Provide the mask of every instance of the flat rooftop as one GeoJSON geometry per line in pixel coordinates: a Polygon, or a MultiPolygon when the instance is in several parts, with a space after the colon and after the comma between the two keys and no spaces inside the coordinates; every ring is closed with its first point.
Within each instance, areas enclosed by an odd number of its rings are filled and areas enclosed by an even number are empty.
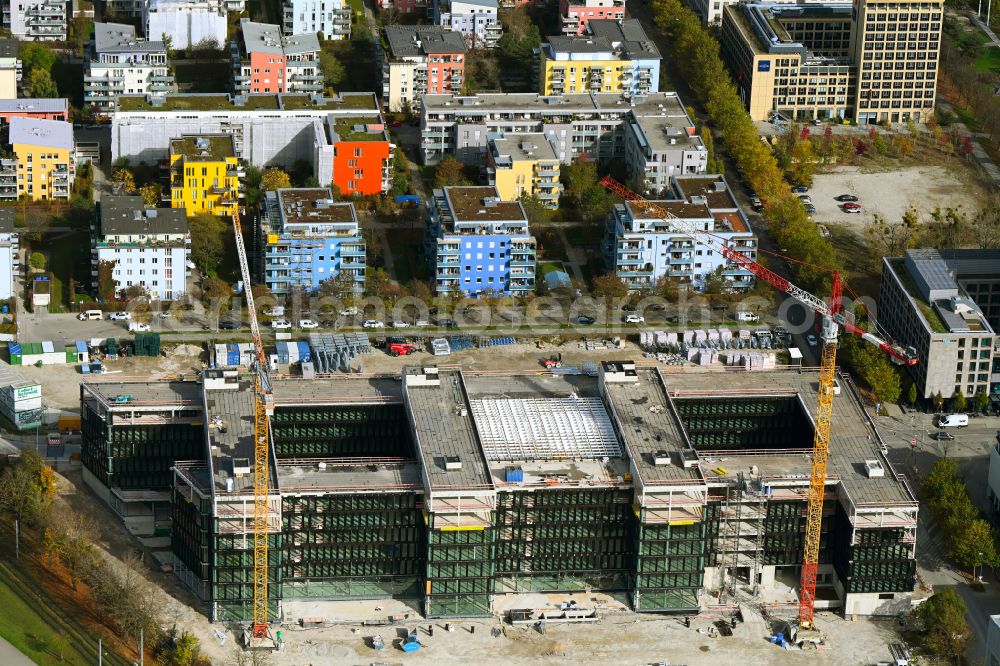
{"type": "Polygon", "coordinates": [[[410,382],[403,390],[411,419],[415,442],[431,491],[486,490],[492,489],[492,477],[486,465],[471,414],[461,372],[455,369],[439,369],[435,385],[417,385],[411,378],[422,376],[422,368],[404,368],[404,378],[410,382]],[[448,460],[455,461],[449,467],[448,460]]]}
{"type": "MultiPolygon", "coordinates": [[[[657,200],[649,202],[681,219],[704,219],[712,216],[709,207],[703,203],[691,203],[673,200],[657,200]]],[[[663,219],[656,216],[646,208],[632,202],[625,202],[624,204],[634,219],[655,220],[663,219]]]]}
{"type": "Polygon", "coordinates": [[[723,176],[719,175],[699,175],[695,176],[677,175],[674,179],[678,195],[685,200],[695,196],[704,197],[708,205],[713,211],[722,210],[738,210],[739,206],[732,194],[731,190],[723,176]]]}
{"type": "Polygon", "coordinates": [[[217,162],[236,156],[234,141],[232,135],[226,134],[218,135],[191,135],[171,140],[170,145],[170,155],[180,155],[189,161],[217,162]]]}
{"type": "Polygon", "coordinates": [[[694,132],[694,128],[687,116],[644,116],[636,118],[636,122],[641,130],[643,139],[647,142],[653,150],[661,152],[672,150],[697,148],[703,145],[701,137],[694,132]]]}
{"type": "Polygon", "coordinates": [[[420,465],[416,460],[399,460],[377,459],[362,460],[344,459],[325,459],[304,461],[279,461],[277,469],[278,482],[283,495],[292,494],[367,493],[378,493],[422,490],[422,485],[420,465]]]}
{"type": "Polygon", "coordinates": [[[343,93],[329,98],[317,95],[295,94],[254,94],[238,97],[230,95],[210,93],[178,93],[156,98],[143,95],[123,95],[118,97],[116,113],[131,112],[182,112],[203,111],[207,112],[246,111],[325,111],[329,112],[348,111],[365,111],[378,112],[379,108],[374,93],[343,93]]]}
{"type": "Polygon", "coordinates": [[[635,19],[625,19],[621,21],[606,19],[589,20],[587,24],[590,33],[597,37],[606,38],[613,46],[621,48],[626,57],[633,59],[660,59],[660,53],[654,42],[648,37],[639,20],[635,19]]]}
{"type": "Polygon", "coordinates": [[[97,205],[99,212],[99,232],[100,236],[117,235],[142,235],[151,236],[188,234],[189,228],[186,213],[183,209],[163,208],[149,208],[141,196],[117,196],[104,194],[97,205]]]}
{"type": "Polygon", "coordinates": [[[470,222],[505,222],[510,221],[527,223],[527,217],[520,202],[509,202],[501,201],[495,187],[460,186],[444,188],[445,196],[449,204],[455,223],[470,222]]]}
{"type": "Polygon", "coordinates": [[[332,128],[334,135],[333,142],[341,141],[348,142],[367,142],[388,141],[384,123],[381,117],[377,116],[367,117],[352,116],[348,117],[340,117],[333,119],[332,128]]]}
{"type": "Polygon", "coordinates": [[[399,379],[384,377],[355,377],[345,376],[332,379],[272,378],[272,388],[276,407],[301,407],[352,404],[402,404],[402,385],[399,379]]]}
{"type": "Polygon", "coordinates": [[[395,58],[412,57],[433,54],[464,54],[467,50],[463,35],[440,26],[424,25],[420,26],[404,25],[391,25],[384,28],[384,34],[390,56],[395,58]]]}
{"type": "Polygon", "coordinates": [[[0,113],[68,113],[68,99],[64,98],[21,98],[19,99],[6,99],[0,100],[0,113]]]}
{"type": "Polygon", "coordinates": [[[240,31],[245,49],[247,53],[261,53],[277,55],[294,55],[318,52],[321,48],[316,33],[295,35],[286,37],[281,33],[281,29],[278,25],[255,22],[245,19],[240,20],[240,31]]]}
{"type": "Polygon", "coordinates": [[[493,145],[495,157],[507,157],[513,161],[542,160],[558,161],[559,159],[551,142],[543,133],[534,133],[522,134],[518,133],[490,140],[493,145]]]}
{"type": "Polygon", "coordinates": [[[136,28],[131,25],[125,24],[94,22],[94,48],[97,53],[155,53],[159,52],[166,53],[166,48],[163,41],[149,41],[136,37],[136,28]]]}
{"type": "Polygon", "coordinates": [[[605,115],[610,120],[631,110],[638,116],[656,115],[688,117],[683,102],[675,92],[658,92],[642,96],[626,97],[619,93],[571,94],[556,96],[546,96],[535,93],[483,93],[469,96],[453,95],[425,95],[423,102],[423,113],[425,118],[429,114],[442,113],[473,116],[508,110],[519,112],[571,117],[575,114],[591,112],[605,115]]]}
{"type": "Polygon", "coordinates": [[[335,201],[330,188],[285,188],[277,190],[277,196],[281,212],[282,221],[286,224],[334,223],[356,223],[357,219],[353,203],[335,201]]]}
{"type": "MultiPolygon", "coordinates": [[[[254,420],[255,396],[252,382],[241,382],[237,390],[225,389],[205,391],[205,399],[207,408],[208,438],[213,487],[216,493],[233,493],[240,494],[253,492],[254,420]],[[232,479],[232,489],[226,486],[228,479],[232,479]],[[239,467],[245,470],[241,474],[239,467]]],[[[272,469],[272,489],[276,480],[272,469]]]]}
{"type": "Polygon", "coordinates": [[[74,147],[74,137],[72,124],[64,121],[50,120],[29,117],[13,116],[9,122],[9,143],[29,145],[51,148],[63,149],[72,151],[74,147]]]}
{"type": "Polygon", "coordinates": [[[137,409],[151,410],[182,407],[186,409],[202,410],[202,391],[200,382],[190,381],[161,381],[139,380],[89,379],[81,382],[89,393],[107,409],[114,411],[133,411],[137,409]]]}

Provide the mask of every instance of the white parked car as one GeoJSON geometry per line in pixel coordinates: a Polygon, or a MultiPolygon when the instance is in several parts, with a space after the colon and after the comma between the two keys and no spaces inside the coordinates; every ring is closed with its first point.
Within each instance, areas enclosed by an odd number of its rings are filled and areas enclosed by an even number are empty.
{"type": "Polygon", "coordinates": [[[150,325],[145,323],[139,322],[130,322],[128,328],[129,332],[149,332],[151,329],[150,325]]]}
{"type": "Polygon", "coordinates": [[[354,307],[348,307],[338,313],[342,316],[355,316],[359,314],[358,308],[354,307]]]}
{"type": "Polygon", "coordinates": [[[404,321],[398,320],[392,322],[391,326],[396,329],[409,328],[410,324],[404,321]]]}
{"type": "Polygon", "coordinates": [[[127,312],[116,312],[109,315],[108,318],[109,320],[118,321],[127,321],[131,320],[131,313],[127,312]]]}
{"type": "Polygon", "coordinates": [[[161,319],[165,319],[172,318],[174,315],[170,312],[160,312],[157,316],[161,319]]]}
{"type": "Polygon", "coordinates": [[[376,329],[380,328],[384,328],[385,326],[384,322],[376,320],[365,320],[363,323],[363,328],[376,329]]]}
{"type": "Polygon", "coordinates": [[[282,319],[276,319],[271,322],[272,329],[280,330],[289,329],[291,328],[291,324],[288,320],[282,319]]]}
{"type": "Polygon", "coordinates": [[[430,326],[430,322],[426,320],[417,320],[414,325],[417,327],[428,327],[430,326]]]}
{"type": "Polygon", "coordinates": [[[625,323],[630,324],[644,324],[645,320],[643,316],[633,314],[625,315],[625,323]]]}
{"type": "Polygon", "coordinates": [[[304,329],[314,329],[319,327],[319,325],[316,321],[309,319],[303,319],[298,322],[298,327],[304,329]]]}
{"type": "Polygon", "coordinates": [[[736,317],[737,321],[746,322],[759,322],[759,316],[753,312],[747,311],[736,311],[736,317]]]}

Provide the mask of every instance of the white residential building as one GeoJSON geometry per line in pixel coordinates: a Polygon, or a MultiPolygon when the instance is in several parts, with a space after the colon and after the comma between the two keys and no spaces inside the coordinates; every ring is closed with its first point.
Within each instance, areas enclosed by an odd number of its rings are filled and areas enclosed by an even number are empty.
{"type": "Polygon", "coordinates": [[[95,31],[87,73],[84,78],[84,101],[102,110],[112,110],[119,94],[147,94],[153,97],[161,97],[174,90],[174,78],[169,72],[165,44],[161,41],[148,41],[137,38],[134,26],[114,23],[94,23],[95,31]]]}
{"type": "Polygon", "coordinates": [[[3,25],[15,38],[25,41],[65,41],[67,37],[67,11],[68,3],[57,0],[11,0],[3,3],[3,25]]]}
{"type": "Polygon", "coordinates": [[[732,289],[750,289],[755,278],[752,273],[724,256],[716,249],[686,230],[692,228],[707,231],[750,259],[755,259],[757,243],[748,220],[739,207],[724,177],[719,174],[672,177],[669,198],[653,202],[670,214],[671,218],[656,218],[643,207],[627,202],[615,205],[607,216],[603,249],[606,265],[632,289],[652,288],[663,277],[689,283],[697,289],[704,289],[708,276],[721,269],[721,276],[732,289]]]}
{"type": "Polygon", "coordinates": [[[171,49],[184,49],[192,46],[214,44],[215,48],[223,49],[227,36],[227,4],[218,0],[149,0],[143,11],[143,23],[145,35],[149,38],[165,41],[171,49]]]}
{"type": "Polygon", "coordinates": [[[19,43],[15,40],[2,39],[0,43],[0,99],[13,99],[18,97],[18,86],[22,76],[22,64],[18,57],[19,53],[19,43]]]}
{"type": "Polygon", "coordinates": [[[119,294],[135,284],[145,288],[152,299],[173,300],[185,292],[191,241],[187,218],[184,209],[162,208],[149,209],[140,196],[105,196],[98,202],[97,225],[93,238],[92,257],[92,274],[96,279],[99,261],[114,261],[113,277],[116,281],[119,294]]]}
{"type": "Polygon", "coordinates": [[[625,135],[625,160],[629,175],[646,194],[659,195],[670,186],[672,177],[676,175],[704,173],[706,169],[708,153],[690,118],[685,115],[669,116],[639,116],[632,114],[627,117],[624,125],[625,135]]]}
{"type": "Polygon", "coordinates": [[[434,23],[461,34],[470,48],[493,48],[502,34],[502,26],[498,17],[498,0],[433,0],[433,15],[434,23]]]}
{"type": "Polygon", "coordinates": [[[19,240],[14,224],[14,212],[11,208],[0,209],[0,299],[8,299],[16,294],[15,282],[19,273],[19,240]]]}
{"type": "Polygon", "coordinates": [[[309,33],[321,33],[324,39],[333,40],[349,39],[351,34],[351,7],[343,0],[283,0],[283,22],[282,29],[285,35],[299,35],[309,33]]]}

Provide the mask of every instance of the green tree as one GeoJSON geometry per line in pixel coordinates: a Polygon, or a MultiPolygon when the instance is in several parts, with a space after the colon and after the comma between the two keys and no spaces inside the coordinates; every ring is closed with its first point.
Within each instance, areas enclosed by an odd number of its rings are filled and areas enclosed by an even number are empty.
{"type": "Polygon", "coordinates": [[[393,160],[393,182],[389,194],[393,197],[399,196],[408,193],[410,189],[410,182],[409,163],[403,150],[395,150],[393,160]]]}
{"type": "Polygon", "coordinates": [[[913,611],[916,618],[923,625],[923,641],[928,650],[937,655],[957,662],[961,660],[965,652],[966,645],[971,637],[971,630],[965,619],[966,605],[954,588],[945,588],[933,595],[913,611]]]}
{"type": "Polygon", "coordinates": [[[229,284],[220,278],[212,276],[205,279],[203,283],[203,294],[206,299],[226,299],[232,297],[232,290],[229,284]]]}
{"type": "Polygon", "coordinates": [[[162,188],[160,184],[156,183],[149,183],[139,188],[139,194],[142,198],[146,206],[153,208],[157,207],[160,205],[162,198],[162,188]]]}
{"type": "Polygon", "coordinates": [[[954,537],[949,552],[950,558],[961,567],[971,570],[980,566],[996,566],[998,562],[998,557],[996,545],[996,534],[989,522],[981,518],[977,518],[961,527],[954,537]]]}
{"type": "Polygon", "coordinates": [[[916,405],[918,398],[918,394],[916,384],[911,382],[908,389],[907,398],[908,403],[912,406],[916,405]]]}
{"type": "Polygon", "coordinates": [[[46,258],[42,252],[35,251],[30,254],[29,261],[29,266],[33,269],[40,271],[45,270],[46,258]]]}
{"type": "Polygon", "coordinates": [[[964,412],[967,407],[967,400],[962,390],[958,389],[953,396],[951,402],[953,411],[960,412],[964,412]]]}
{"type": "Polygon", "coordinates": [[[439,163],[435,171],[435,187],[440,188],[465,184],[463,165],[452,156],[447,154],[439,163]]]}
{"type": "Polygon", "coordinates": [[[520,201],[524,209],[530,226],[534,228],[538,225],[543,225],[551,221],[553,214],[553,210],[545,206],[537,196],[532,194],[522,193],[520,201]]]}
{"type": "Polygon", "coordinates": [[[211,215],[199,215],[189,220],[189,228],[191,235],[191,259],[202,272],[210,276],[215,276],[226,249],[226,235],[231,233],[229,226],[224,219],[211,215]]]}
{"type": "Polygon", "coordinates": [[[567,205],[575,210],[579,219],[594,223],[602,221],[605,216],[610,205],[611,198],[608,192],[599,182],[596,164],[586,154],[580,154],[571,164],[563,166],[560,170],[560,177],[564,185],[563,200],[560,205],[567,205]]]}
{"type": "Polygon", "coordinates": [[[333,276],[328,278],[320,282],[318,289],[320,297],[336,299],[348,306],[352,305],[358,290],[356,282],[352,274],[346,271],[342,271],[333,276]]]}
{"type": "Polygon", "coordinates": [[[29,76],[35,69],[51,72],[56,62],[57,57],[54,51],[43,42],[26,42],[21,42],[18,56],[22,64],[22,76],[29,76]]]}
{"type": "Polygon", "coordinates": [[[130,170],[124,167],[120,167],[113,170],[111,183],[124,194],[133,194],[136,190],[136,185],[134,175],[130,170]]]}
{"type": "Polygon", "coordinates": [[[58,89],[49,71],[39,68],[35,68],[28,77],[28,88],[34,98],[55,98],[59,96],[58,89]]]}
{"type": "Polygon", "coordinates": [[[988,394],[985,389],[981,389],[976,395],[976,402],[978,410],[982,413],[986,413],[988,409],[990,402],[990,398],[988,394]]]}
{"type": "Polygon", "coordinates": [[[932,403],[936,411],[940,411],[943,407],[944,403],[944,399],[940,390],[932,397],[932,403]]]}
{"type": "Polygon", "coordinates": [[[607,299],[620,299],[625,298],[628,294],[628,285],[613,272],[609,272],[597,277],[593,278],[593,291],[596,296],[607,299]]]}
{"type": "Polygon", "coordinates": [[[263,191],[274,191],[281,188],[287,188],[291,187],[291,181],[289,175],[284,171],[277,167],[272,167],[267,169],[262,173],[260,185],[263,191]]]}
{"type": "Polygon", "coordinates": [[[707,152],[706,172],[710,174],[724,173],[724,166],[721,160],[717,159],[714,147],[714,139],[711,130],[708,126],[703,126],[700,131],[700,135],[707,152]]]}
{"type": "Polygon", "coordinates": [[[6,468],[0,478],[0,508],[20,520],[26,520],[33,524],[43,524],[55,499],[56,487],[55,475],[51,467],[45,464],[44,459],[34,450],[24,449],[16,463],[6,468]]]}
{"type": "Polygon", "coordinates": [[[324,49],[320,54],[319,61],[319,65],[323,75],[323,85],[331,92],[339,90],[342,86],[346,78],[346,69],[339,59],[332,53],[324,49]]]}

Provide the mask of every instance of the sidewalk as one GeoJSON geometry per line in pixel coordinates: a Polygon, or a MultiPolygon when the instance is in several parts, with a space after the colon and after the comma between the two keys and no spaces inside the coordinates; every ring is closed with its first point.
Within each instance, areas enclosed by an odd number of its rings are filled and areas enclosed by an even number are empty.
{"type": "Polygon", "coordinates": [[[34,662],[21,653],[20,651],[4,639],[0,637],[0,662],[6,666],[34,666],[34,662]]]}

